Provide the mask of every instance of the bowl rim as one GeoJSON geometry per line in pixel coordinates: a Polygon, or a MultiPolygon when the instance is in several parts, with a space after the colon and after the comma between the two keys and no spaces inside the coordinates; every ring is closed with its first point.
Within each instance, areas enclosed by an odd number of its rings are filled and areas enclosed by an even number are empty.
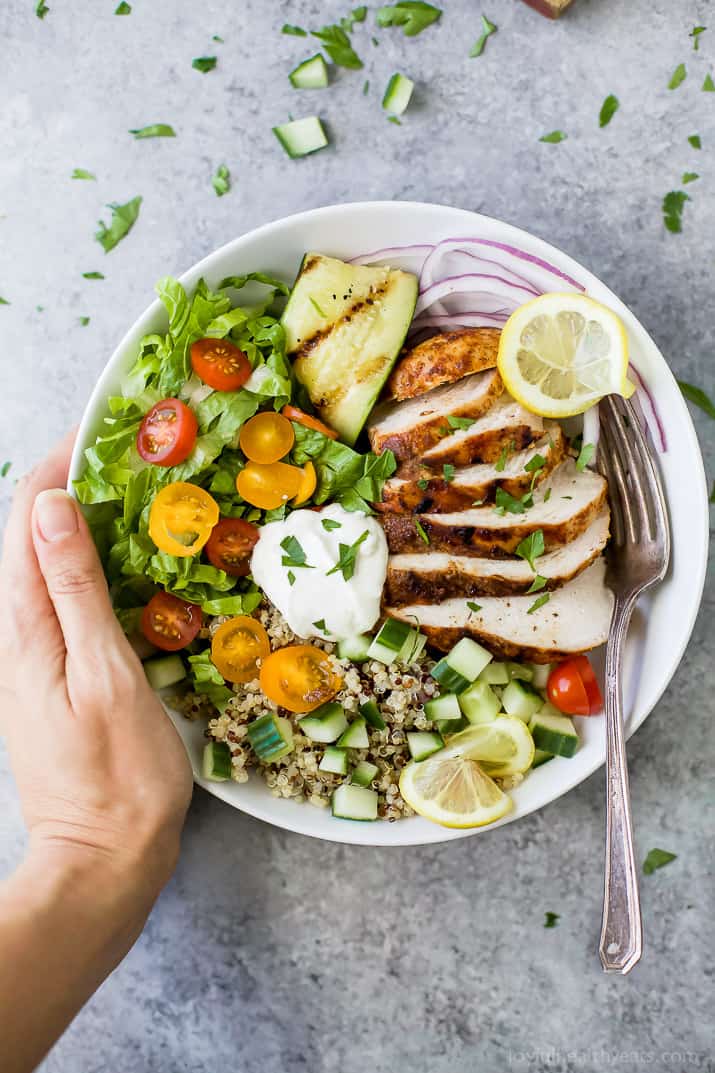
{"type": "MultiPolygon", "coordinates": [[[[449,205],[434,202],[375,200],[335,203],[281,216],[235,237],[209,253],[177,277],[184,287],[193,287],[201,276],[211,274],[214,263],[290,223],[301,224],[332,216],[379,213],[388,210],[415,214],[451,213],[475,230],[481,226],[498,228],[504,240],[554,263],[559,269],[580,278],[588,290],[595,281],[618,312],[624,311],[656,358],[661,371],[671,378],[689,439],[683,450],[697,467],[696,482],[701,486],[700,506],[702,547],[698,562],[690,564],[691,571],[697,567],[696,585],[680,637],[661,683],[640,713],[633,712],[625,730],[628,740],[655,708],[676,672],[691,636],[702,600],[708,562],[709,520],[707,483],[704,464],[692,419],[668,364],[658,346],[630,308],[595,275],[569,255],[537,235],[495,217],[449,205]]],[[[588,765],[559,781],[558,790],[484,828],[450,829],[431,824],[411,835],[415,818],[401,820],[397,823],[360,824],[342,821],[326,832],[309,831],[310,824],[277,815],[268,807],[241,804],[233,797],[238,783],[213,783],[203,778],[190,751],[194,782],[219,799],[243,812],[287,831],[344,844],[383,847],[424,845],[451,841],[488,831],[515,821],[561,798],[604,764],[605,756],[596,756],[588,765]],[[375,838],[379,829],[404,829],[404,837],[375,838]]],[[[67,490],[74,495],[73,482],[83,471],[83,454],[102,408],[106,413],[106,383],[127,360],[136,339],[150,330],[149,325],[166,311],[157,297],[132,323],[108,359],[86,403],[78,428],[70,465],[67,490]]],[[[181,728],[169,707],[165,708],[181,734],[181,728]]],[[[276,802],[284,799],[267,798],[266,805],[276,802]]]]}

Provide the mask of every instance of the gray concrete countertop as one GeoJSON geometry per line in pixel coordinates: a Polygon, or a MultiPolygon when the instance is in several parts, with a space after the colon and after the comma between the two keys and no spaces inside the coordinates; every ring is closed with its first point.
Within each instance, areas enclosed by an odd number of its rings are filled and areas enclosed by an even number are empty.
{"type": "MultiPolygon", "coordinates": [[[[148,303],[158,276],[181,272],[218,245],[266,220],[330,202],[380,198],[447,202],[506,219],[554,242],[604,279],[636,312],[680,376],[713,391],[713,266],[715,262],[715,96],[700,91],[706,72],[715,72],[715,25],[693,50],[690,29],[713,15],[707,0],[578,0],[568,16],[553,25],[515,0],[489,0],[483,11],[500,27],[480,59],[468,59],[483,7],[468,0],[445,0],[443,20],[413,40],[384,29],[373,47],[374,10],[353,37],[366,71],[338,71],[330,90],[301,96],[289,87],[286,72],[314,49],[310,42],[280,34],[284,21],[315,27],[345,15],[350,5],[333,0],[202,0],[133,0],[130,17],[114,17],[115,0],[50,0],[47,18],[36,19],[33,0],[4,0],[0,17],[3,51],[0,192],[0,274],[3,407],[0,456],[13,462],[2,492],[78,418],[99,371],[123,332],[148,303]],[[331,133],[331,148],[303,161],[288,161],[270,131],[273,124],[319,108],[331,133]],[[105,204],[143,194],[141,217],[130,236],[106,258],[92,236],[105,204]],[[386,123],[379,108],[382,88],[395,69],[417,79],[415,100],[401,127],[386,123]],[[680,236],[663,229],[660,200],[696,170],[680,236]],[[176,140],[134,141],[126,131],[158,121],[174,124],[176,140]],[[608,128],[598,130],[600,103],[614,92],[622,107],[608,128]],[[230,168],[234,188],[219,199],[210,178],[222,162],[230,168]],[[193,56],[218,55],[217,69],[205,75],[191,69],[193,56]],[[569,135],[560,145],[541,144],[538,137],[558,127],[569,135]],[[689,75],[676,91],[666,87],[680,61],[689,75]],[[70,181],[75,166],[95,172],[98,182],[70,181]],[[703,139],[699,153],[686,140],[695,132],[703,139]],[[81,278],[101,269],[104,282],[81,278]]],[[[603,772],[547,808],[509,827],[441,847],[381,851],[321,843],[270,828],[196,791],[178,869],[132,953],[96,995],[43,1066],[45,1073],[239,1070],[243,1073],[391,1073],[398,1068],[430,1073],[541,1069],[565,1071],[712,1069],[707,933],[713,917],[705,835],[707,749],[714,692],[711,585],[683,663],[660,705],[628,746],[639,856],[658,845],[679,855],[669,867],[641,880],[647,948],[642,964],[626,979],[602,976],[596,953],[602,884],[603,772]],[[557,928],[544,929],[544,911],[561,914],[557,928]]],[[[24,834],[11,776],[0,751],[0,871],[6,875],[21,857],[24,834]]],[[[713,424],[698,411],[694,415],[711,479],[715,474],[713,424]]]]}

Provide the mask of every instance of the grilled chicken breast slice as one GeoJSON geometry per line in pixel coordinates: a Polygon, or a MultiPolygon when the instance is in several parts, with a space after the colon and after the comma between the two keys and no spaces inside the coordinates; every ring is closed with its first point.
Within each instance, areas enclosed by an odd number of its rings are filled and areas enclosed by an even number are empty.
{"type": "Polygon", "coordinates": [[[397,400],[409,399],[427,392],[445,383],[452,383],[470,374],[496,367],[500,333],[500,329],[485,327],[460,329],[435,335],[406,351],[391,374],[387,387],[390,396],[397,400]]]}
{"type": "Polygon", "coordinates": [[[565,452],[565,439],[558,424],[551,422],[546,425],[546,436],[524,452],[507,453],[506,445],[497,463],[484,463],[436,475],[420,466],[415,466],[413,472],[407,467],[383,485],[382,502],[377,505],[380,510],[401,513],[439,513],[465,510],[475,505],[475,501],[492,501],[498,486],[514,496],[522,496],[533,485],[538,486],[562,460],[565,452]],[[540,463],[541,467],[530,470],[525,467],[540,463]]]}
{"type": "Polygon", "coordinates": [[[419,627],[436,648],[446,652],[462,637],[469,637],[481,643],[499,657],[547,663],[596,648],[607,640],[613,604],[613,595],[605,585],[605,561],[601,557],[576,578],[550,594],[548,602],[530,613],[536,598],[533,594],[507,597],[485,597],[479,601],[480,609],[475,612],[464,599],[451,599],[442,603],[387,607],[386,614],[419,627]]]}
{"type": "Polygon", "coordinates": [[[368,428],[368,434],[373,451],[378,454],[388,449],[392,450],[398,460],[417,457],[452,430],[448,421],[449,417],[476,419],[487,411],[504,391],[497,370],[489,370],[463,378],[454,384],[446,384],[416,398],[401,402],[383,402],[373,410],[368,428]]]}
{"type": "MultiPolygon", "coordinates": [[[[390,556],[384,595],[385,602],[393,606],[415,603],[433,603],[456,598],[515,595],[525,593],[534,580],[534,574],[528,563],[520,558],[498,559],[453,555],[434,552],[426,554],[405,554],[390,556]]],[[[609,536],[610,512],[605,505],[589,527],[573,541],[539,557],[536,563],[538,573],[546,579],[545,592],[559,587],[575,577],[584,570],[603,552],[609,536]]]]}
{"type": "Polygon", "coordinates": [[[541,486],[534,491],[534,505],[520,513],[509,512],[499,513],[492,504],[456,513],[421,513],[417,515],[385,514],[382,520],[391,553],[440,551],[475,556],[494,556],[513,554],[521,540],[538,529],[543,531],[546,550],[551,550],[577,538],[601,510],[606,500],[607,486],[603,477],[590,470],[579,471],[570,457],[561,464],[541,486]]]}
{"type": "Polygon", "coordinates": [[[424,451],[421,462],[436,472],[440,472],[444,463],[465,466],[480,462],[496,462],[505,447],[511,451],[524,449],[543,435],[544,423],[542,418],[529,412],[505,392],[487,411],[467,428],[454,430],[424,451]]]}

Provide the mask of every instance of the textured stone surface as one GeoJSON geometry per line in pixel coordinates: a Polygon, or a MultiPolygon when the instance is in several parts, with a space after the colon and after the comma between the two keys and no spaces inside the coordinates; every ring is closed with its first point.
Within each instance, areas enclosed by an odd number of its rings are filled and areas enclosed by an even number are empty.
{"type": "MultiPolygon", "coordinates": [[[[3,413],[0,452],[21,473],[79,416],[94,380],[122,333],[149,301],[156,277],[183,269],[236,234],[278,216],[330,202],[376,198],[432,200],[477,209],[530,229],[571,253],[614,288],[648,327],[678,375],[713,389],[715,210],[711,179],[715,149],[715,98],[699,90],[715,54],[715,26],[692,53],[688,31],[712,12],[705,0],[674,5],[666,0],[580,0],[562,21],[551,24],[514,0],[492,0],[484,11],[500,27],[480,59],[467,59],[482,8],[468,0],[447,0],[444,19],[415,40],[384,30],[373,48],[370,23],[354,35],[366,72],[339,71],[329,92],[298,97],[284,76],[313,46],[278,32],[284,20],[316,27],[345,13],[348,6],[331,0],[134,3],[131,17],[113,17],[114,0],[56,0],[44,22],[34,17],[32,0],[5,0],[0,11],[3,69],[0,117],[0,294],[13,304],[0,308],[3,413]],[[302,162],[288,162],[272,136],[272,124],[319,107],[331,130],[332,148],[302,162]],[[131,236],[106,258],[92,236],[104,203],[144,195],[140,221],[131,236]],[[378,108],[382,87],[397,68],[418,79],[414,103],[401,128],[385,123],[378,108]],[[686,171],[700,171],[679,237],[663,230],[659,202],[686,171]],[[178,139],[134,142],[126,130],[159,121],[174,124],[178,139]],[[232,171],[233,190],[219,200],[211,189],[211,174],[224,161],[232,171]],[[618,94],[622,108],[608,128],[598,130],[598,109],[608,93],[618,94]],[[192,57],[216,53],[220,66],[205,76],[191,69],[192,57]],[[666,89],[672,70],[684,60],[690,76],[676,92],[666,89]],[[570,135],[560,146],[539,144],[538,137],[558,127],[570,135]],[[97,173],[98,183],[69,181],[76,165],[97,173]],[[686,143],[695,131],[703,138],[700,154],[686,143]],[[105,282],[81,279],[90,270],[103,270],[105,282]]],[[[390,1073],[400,1067],[428,1073],[513,1069],[686,1071],[711,1067],[708,930],[712,919],[712,886],[706,875],[705,815],[708,741],[714,696],[711,587],[685,658],[665,697],[629,746],[639,856],[656,844],[679,854],[676,862],[642,882],[647,947],[643,963],[626,979],[603,977],[596,956],[602,874],[603,776],[600,772],[556,804],[507,828],[446,846],[385,852],[319,843],[271,829],[196,791],[179,868],[131,955],[95,997],[42,1068],[48,1073],[239,1070],[243,1073],[390,1073]],[[546,910],[561,914],[556,929],[542,927],[546,910]]],[[[11,779],[0,751],[0,869],[7,874],[22,853],[23,833],[11,779]]],[[[711,476],[715,469],[712,422],[694,414],[711,476]]]]}

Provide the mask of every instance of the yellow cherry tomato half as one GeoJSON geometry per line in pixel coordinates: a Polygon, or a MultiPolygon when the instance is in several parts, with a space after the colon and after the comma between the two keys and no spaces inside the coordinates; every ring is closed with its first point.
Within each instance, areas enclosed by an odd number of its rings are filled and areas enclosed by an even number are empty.
{"type": "Polygon", "coordinates": [[[299,490],[292,503],[297,506],[308,501],[316,489],[317,481],[317,477],[315,468],[312,462],[308,461],[304,466],[302,471],[303,475],[299,490]]]}
{"type": "Polygon", "coordinates": [[[270,643],[266,631],[259,621],[249,616],[237,616],[221,624],[213,635],[211,647],[211,659],[214,665],[226,680],[233,683],[245,683],[258,678],[258,662],[270,655],[270,643]]]}
{"type": "Polygon", "coordinates": [[[219,520],[219,507],[211,495],[196,485],[186,482],[172,482],[159,491],[151,504],[149,520],[149,535],[160,550],[178,557],[190,557],[200,551],[208,541],[213,528],[219,520]]]}
{"type": "Polygon", "coordinates": [[[239,473],[236,480],[237,491],[244,501],[255,507],[266,510],[276,509],[295,497],[300,491],[304,477],[303,469],[281,462],[277,462],[267,465],[249,461],[239,473]]]}
{"type": "Polygon", "coordinates": [[[280,414],[273,412],[262,412],[249,419],[241,429],[239,439],[240,448],[249,460],[262,464],[271,464],[285,457],[293,447],[295,440],[295,435],[291,422],[280,414]]]}
{"type": "Polygon", "coordinates": [[[329,657],[322,649],[309,645],[292,645],[275,650],[262,662],[260,672],[260,685],[264,694],[275,703],[295,713],[309,713],[337,694],[342,687],[343,681],[335,671],[329,657]]]}

